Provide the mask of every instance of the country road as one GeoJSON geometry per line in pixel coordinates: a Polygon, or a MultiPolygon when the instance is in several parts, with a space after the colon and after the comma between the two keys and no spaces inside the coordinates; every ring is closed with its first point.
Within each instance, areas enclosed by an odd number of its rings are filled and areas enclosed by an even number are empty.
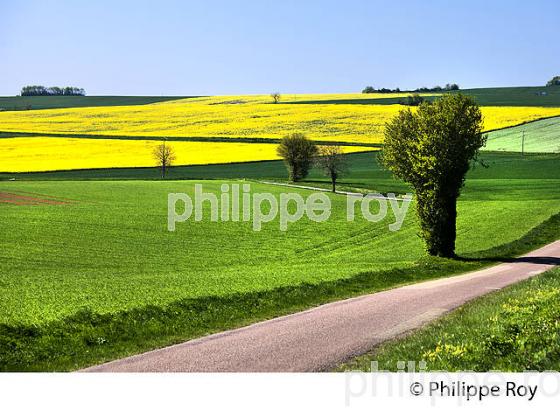
{"type": "Polygon", "coordinates": [[[534,276],[560,264],[560,240],[510,262],[501,264],[485,269],[452,277],[428,281],[324,305],[316,308],[193,340],[180,344],[92,367],[83,370],[93,372],[310,372],[327,370],[352,357],[367,352],[380,343],[419,327],[474,298],[534,276]]]}

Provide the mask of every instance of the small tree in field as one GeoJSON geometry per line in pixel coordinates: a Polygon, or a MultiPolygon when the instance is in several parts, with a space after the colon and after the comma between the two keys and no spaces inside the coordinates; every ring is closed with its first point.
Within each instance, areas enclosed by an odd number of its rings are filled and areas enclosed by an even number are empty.
{"type": "Polygon", "coordinates": [[[270,95],[273,100],[274,103],[278,103],[280,101],[281,97],[280,93],[276,92],[272,93],[270,95]]]}
{"type": "Polygon", "coordinates": [[[167,145],[164,140],[163,143],[156,146],[153,150],[153,154],[155,161],[156,159],[157,166],[161,168],[161,176],[162,180],[166,176],[168,169],[172,164],[175,159],[176,159],[174,151],[172,146],[167,145]]]}
{"type": "Polygon", "coordinates": [[[300,133],[295,133],[291,135],[284,137],[277,148],[277,153],[284,161],[289,173],[289,179],[294,182],[305,178],[313,164],[314,159],[317,153],[317,148],[315,144],[300,133]]]}
{"type": "Polygon", "coordinates": [[[482,133],[482,114],[476,102],[470,97],[459,94],[446,95],[432,104],[422,103],[415,114],[409,108],[402,111],[386,125],[382,163],[398,177],[411,184],[416,193],[416,206],[421,228],[421,235],[425,242],[428,253],[436,256],[455,257],[456,223],[457,212],[456,204],[472,161],[477,157],[480,148],[485,145],[486,138],[482,133]]]}
{"type": "Polygon", "coordinates": [[[319,148],[319,155],[316,161],[318,166],[323,170],[324,174],[331,179],[332,187],[332,192],[336,193],[336,182],[341,175],[347,170],[347,163],[346,158],[343,154],[341,147],[332,145],[328,146],[323,146],[319,148]]]}

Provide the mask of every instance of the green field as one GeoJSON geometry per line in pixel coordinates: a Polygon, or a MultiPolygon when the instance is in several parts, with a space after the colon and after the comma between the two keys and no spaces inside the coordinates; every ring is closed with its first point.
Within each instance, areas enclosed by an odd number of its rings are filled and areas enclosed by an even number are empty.
{"type": "MultiPolygon", "coordinates": [[[[456,92],[473,96],[480,106],[525,106],[556,107],[560,106],[560,86],[544,87],[512,87],[490,88],[464,89],[456,92]]],[[[401,97],[392,97],[390,93],[385,97],[366,99],[343,99],[321,100],[303,100],[283,103],[286,104],[379,104],[383,105],[390,104],[399,104],[403,98],[401,97]]],[[[423,97],[427,100],[432,100],[438,97],[423,97]]]]}
{"type": "Polygon", "coordinates": [[[543,153],[547,152],[554,153],[560,153],[560,117],[554,117],[524,124],[514,127],[488,133],[488,141],[485,150],[497,151],[520,152],[524,149],[524,152],[538,152],[543,153]]]}
{"type": "MultiPolygon", "coordinates": [[[[560,158],[558,154],[532,154],[524,156],[513,152],[482,152],[481,159],[489,168],[478,165],[469,174],[469,180],[478,179],[494,180],[517,179],[545,179],[549,177],[555,179],[559,178],[558,162],[560,158]]],[[[247,162],[232,164],[223,164],[180,166],[170,168],[167,179],[257,179],[286,182],[287,172],[284,164],[281,160],[271,161],[247,162]]],[[[339,182],[340,187],[352,187],[368,189],[374,191],[403,193],[407,191],[406,185],[393,178],[390,173],[379,164],[376,152],[348,154],[349,170],[339,182]]],[[[123,168],[23,173],[0,173],[0,181],[14,178],[21,181],[34,180],[38,181],[61,180],[120,180],[124,179],[145,180],[161,180],[160,170],[154,166],[150,168],[123,168]]],[[[328,179],[317,169],[312,169],[305,183],[310,185],[315,184],[328,183],[328,179]]]]}
{"type": "Polygon", "coordinates": [[[163,96],[159,97],[155,96],[15,96],[13,97],[0,97],[0,111],[5,110],[17,110],[40,109],[86,107],[107,106],[140,105],[174,100],[190,97],[168,96],[163,96]]]}
{"type": "Polygon", "coordinates": [[[528,370],[545,371],[560,371],[560,346],[558,339],[560,332],[560,267],[472,302],[405,338],[386,343],[371,353],[358,357],[339,367],[339,371],[371,371],[371,361],[378,361],[378,370],[397,371],[397,361],[414,362],[418,366],[419,361],[425,361],[427,371],[469,371],[486,372],[490,371],[519,372],[528,370]]]}
{"type": "Polygon", "coordinates": [[[479,105],[486,106],[531,106],[554,107],[560,106],[560,86],[553,86],[547,87],[543,86],[541,87],[511,87],[489,88],[466,89],[457,91],[461,93],[474,96],[479,105]],[[546,93],[546,95],[541,94],[546,93]]]}
{"type": "MultiPolygon", "coordinates": [[[[167,344],[308,307],[326,301],[469,270],[527,250],[558,237],[560,218],[546,221],[560,211],[560,158],[556,155],[483,154],[489,168],[478,167],[471,173],[459,205],[458,253],[468,260],[452,261],[424,258],[412,206],[401,231],[389,233],[387,223],[345,222],[345,197],[332,194],[333,215],[329,221],[319,224],[303,219],[282,233],[276,220],[265,225],[261,232],[253,232],[249,223],[185,222],[173,234],[166,230],[167,192],[192,192],[195,181],[5,181],[0,184],[0,191],[52,196],[73,201],[64,205],[18,206],[0,203],[3,217],[0,226],[2,275],[0,279],[0,369],[70,369],[167,344]]],[[[175,168],[175,177],[217,178],[203,181],[205,190],[218,192],[222,182],[231,183],[237,178],[285,179],[285,170],[279,161],[263,163],[175,168]]],[[[409,190],[377,165],[372,153],[351,155],[351,173],[341,181],[346,186],[359,189],[401,193],[409,190]]],[[[41,174],[40,178],[72,177],[101,178],[106,171],[41,174]]],[[[252,191],[279,193],[293,190],[308,195],[311,191],[276,187],[251,181],[252,191]]],[[[125,170],[131,178],[153,178],[153,169],[125,170]]],[[[319,186],[327,181],[315,172],[306,183],[319,186]]]]}

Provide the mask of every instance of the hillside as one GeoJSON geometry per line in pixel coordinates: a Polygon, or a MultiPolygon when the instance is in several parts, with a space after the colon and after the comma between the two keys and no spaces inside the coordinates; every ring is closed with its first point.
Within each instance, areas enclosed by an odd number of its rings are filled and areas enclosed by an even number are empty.
{"type": "MultiPolygon", "coordinates": [[[[76,137],[87,135],[101,135],[109,137],[178,137],[256,139],[278,139],[295,132],[300,132],[317,141],[343,142],[359,144],[364,143],[370,144],[382,142],[385,123],[396,115],[404,106],[398,105],[346,104],[326,104],[322,101],[372,98],[364,94],[340,95],[288,95],[283,97],[284,103],[311,100],[316,100],[314,104],[273,104],[269,96],[235,96],[191,98],[146,105],[99,107],[22,111],[9,111],[0,113],[0,132],[6,133],[63,134],[76,137]]],[[[488,131],[516,125],[542,118],[560,115],[560,107],[515,107],[483,106],[484,128],[488,131]]]]}
{"type": "Polygon", "coordinates": [[[127,105],[127,106],[148,104],[186,98],[190,97],[164,96],[159,97],[155,96],[22,96],[6,96],[0,98],[0,111],[48,109],[59,108],[90,107],[127,105]]]}
{"type": "Polygon", "coordinates": [[[521,152],[522,148],[526,152],[555,153],[560,153],[560,117],[556,117],[532,122],[514,127],[488,133],[488,141],[485,149],[495,151],[521,152]]]}
{"type": "MultiPolygon", "coordinates": [[[[518,107],[522,106],[543,107],[560,107],[560,86],[546,87],[515,87],[483,88],[467,89],[451,92],[454,93],[460,93],[473,96],[481,106],[511,106],[518,107]]],[[[284,102],[286,104],[334,104],[383,105],[400,104],[404,96],[413,94],[413,92],[404,92],[406,93],[364,94],[358,97],[349,95],[325,99],[310,98],[284,102]]],[[[420,93],[424,98],[429,101],[433,100],[442,94],[431,93],[431,94],[420,93]]]]}

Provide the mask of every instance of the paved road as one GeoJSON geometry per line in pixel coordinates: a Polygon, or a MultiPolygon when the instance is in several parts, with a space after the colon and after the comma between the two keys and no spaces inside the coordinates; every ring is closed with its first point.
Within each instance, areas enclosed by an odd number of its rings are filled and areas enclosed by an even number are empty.
{"type": "Polygon", "coordinates": [[[479,271],[453,277],[429,281],[325,305],[302,312],[270,320],[234,330],[220,333],[90,368],[85,371],[106,372],[302,372],[327,370],[351,357],[367,352],[376,345],[402,333],[416,328],[474,298],[538,274],[560,264],[560,240],[513,261],[479,271]]]}

